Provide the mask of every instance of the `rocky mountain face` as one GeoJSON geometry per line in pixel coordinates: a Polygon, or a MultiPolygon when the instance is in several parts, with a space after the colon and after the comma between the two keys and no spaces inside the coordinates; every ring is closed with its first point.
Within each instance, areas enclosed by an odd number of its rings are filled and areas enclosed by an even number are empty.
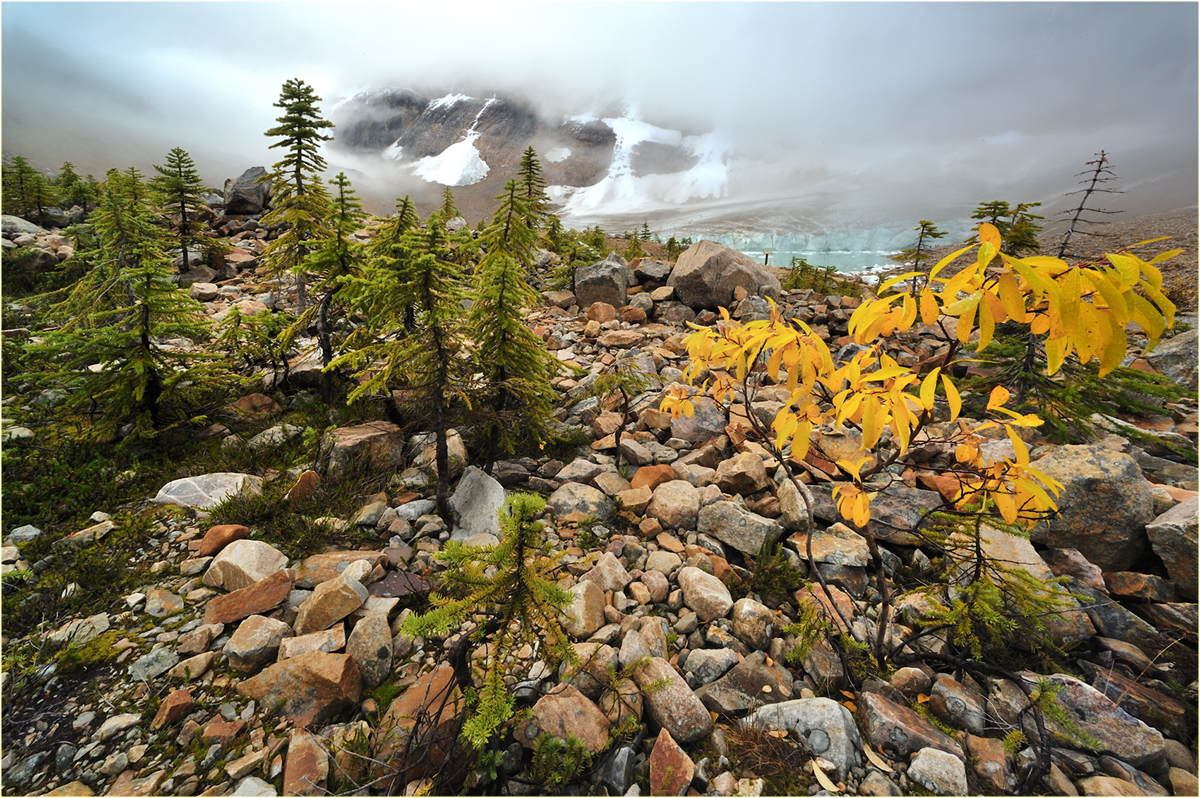
{"type": "Polygon", "coordinates": [[[523,151],[531,145],[538,154],[546,181],[562,201],[577,189],[594,186],[611,177],[629,177],[635,181],[670,175],[685,175],[703,160],[694,144],[695,137],[641,122],[636,111],[628,108],[601,119],[588,115],[548,119],[523,99],[495,97],[487,99],[452,93],[432,100],[408,89],[363,92],[337,104],[329,115],[337,126],[332,149],[361,157],[385,172],[388,164],[430,187],[453,186],[456,202],[470,220],[487,211],[507,180],[513,178],[523,151]]]}

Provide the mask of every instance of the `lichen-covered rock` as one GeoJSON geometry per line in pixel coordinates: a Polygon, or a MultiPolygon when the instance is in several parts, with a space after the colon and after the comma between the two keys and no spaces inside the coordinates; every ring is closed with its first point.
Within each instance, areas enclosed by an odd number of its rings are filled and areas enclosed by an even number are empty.
{"type": "Polygon", "coordinates": [[[689,566],[682,569],[677,576],[677,581],[683,592],[684,603],[704,622],[724,617],[733,606],[732,597],[727,587],[716,577],[696,567],[689,566]]]}
{"type": "Polygon", "coordinates": [[[853,716],[847,708],[828,698],[812,698],[787,701],[759,708],[749,715],[749,721],[762,728],[791,731],[798,735],[804,742],[808,751],[831,762],[836,768],[836,780],[845,779],[851,769],[861,763],[862,738],[853,716]]]}
{"type": "Polygon", "coordinates": [[[1037,468],[1064,485],[1057,501],[1059,513],[1047,522],[1041,522],[1031,531],[1031,540],[1047,546],[1076,548],[1090,561],[1104,570],[1122,570],[1143,555],[1147,542],[1145,526],[1154,519],[1154,507],[1151,489],[1135,460],[1130,456],[1095,445],[1057,446],[1033,463],[1037,468]]]}
{"type": "Polygon", "coordinates": [[[673,738],[683,744],[694,742],[704,737],[712,729],[713,721],[707,710],[684,680],[666,660],[660,657],[654,657],[645,665],[637,669],[634,676],[636,683],[643,689],[663,679],[668,680],[665,687],[649,691],[644,697],[646,708],[651,719],[660,727],[668,730],[673,738]]]}
{"type": "Polygon", "coordinates": [[[1200,505],[1196,496],[1192,496],[1156,518],[1146,525],[1146,532],[1154,552],[1162,559],[1170,576],[1179,592],[1188,598],[1195,599],[1197,595],[1198,573],[1198,525],[1200,521],[1200,505]]]}

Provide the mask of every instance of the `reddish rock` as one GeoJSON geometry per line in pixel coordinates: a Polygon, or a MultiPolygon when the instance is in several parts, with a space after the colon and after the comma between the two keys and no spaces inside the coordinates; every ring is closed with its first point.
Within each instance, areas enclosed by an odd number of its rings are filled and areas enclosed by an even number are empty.
{"type": "Polygon", "coordinates": [[[159,787],[166,775],[166,770],[159,770],[142,778],[137,778],[135,770],[126,770],[119,775],[105,794],[116,796],[131,796],[135,797],[156,795],[159,787]]]}
{"type": "Polygon", "coordinates": [[[594,421],[592,427],[593,437],[597,439],[601,439],[614,434],[618,428],[622,426],[623,420],[622,415],[608,410],[599,414],[594,421]]]}
{"type": "Polygon", "coordinates": [[[683,795],[690,784],[695,772],[694,762],[678,745],[664,727],[656,740],[649,759],[650,779],[650,796],[676,796],[683,795]]]}
{"type": "Polygon", "coordinates": [[[386,794],[398,794],[408,782],[437,772],[448,759],[462,754],[456,738],[456,721],[463,708],[461,693],[455,685],[452,668],[444,665],[418,678],[402,695],[395,698],[379,723],[379,743],[375,752],[376,766],[373,777],[384,780],[377,786],[386,794]],[[421,753],[408,759],[409,750],[421,753]],[[418,738],[412,740],[415,727],[418,738]]]}
{"type": "Polygon", "coordinates": [[[283,794],[288,796],[326,795],[325,786],[329,769],[329,757],[319,740],[310,732],[293,728],[288,747],[283,779],[283,794]]]}
{"type": "Polygon", "coordinates": [[[337,578],[353,562],[365,560],[372,569],[376,566],[386,567],[388,563],[387,555],[381,552],[365,551],[336,551],[309,556],[298,566],[291,569],[294,586],[301,589],[313,589],[319,584],[337,578]]]}
{"type": "Polygon", "coordinates": [[[597,342],[598,346],[614,348],[625,349],[641,343],[645,337],[645,333],[634,330],[609,330],[598,337],[597,342]]]}
{"type": "Polygon", "coordinates": [[[369,594],[359,581],[352,578],[341,577],[319,584],[308,599],[299,608],[294,627],[298,636],[327,629],[363,605],[369,594]]]}
{"type": "Polygon", "coordinates": [[[261,393],[256,393],[239,398],[231,407],[238,413],[249,416],[272,416],[282,412],[283,408],[271,398],[261,393]]]}
{"type": "Polygon", "coordinates": [[[967,734],[967,749],[970,756],[970,764],[977,779],[990,788],[989,792],[999,795],[1011,794],[1018,784],[1005,752],[1003,741],[998,738],[988,738],[967,734]]]}
{"type": "Polygon", "coordinates": [[[230,623],[254,615],[264,614],[286,600],[292,588],[292,581],[287,570],[281,570],[273,573],[255,584],[227,594],[214,597],[206,606],[204,619],[206,623],[230,623]]]}
{"type": "Polygon", "coordinates": [[[762,458],[753,452],[745,452],[722,462],[718,468],[713,481],[724,493],[748,495],[764,490],[770,483],[762,458]]]}
{"type": "Polygon", "coordinates": [[[182,688],[173,691],[163,700],[157,713],[152,723],[152,729],[159,730],[180,720],[190,714],[193,709],[194,703],[190,691],[182,688]]]}
{"type": "Polygon", "coordinates": [[[291,487],[285,497],[290,501],[298,502],[307,500],[313,496],[320,484],[320,478],[316,471],[306,470],[300,474],[296,481],[291,487]]]}
{"type": "Polygon", "coordinates": [[[1108,591],[1113,596],[1142,599],[1166,603],[1177,600],[1176,591],[1173,583],[1165,579],[1153,575],[1136,572],[1120,571],[1103,573],[1103,578],[1108,591]]]}
{"type": "Polygon", "coordinates": [[[647,487],[653,490],[663,483],[671,481],[676,479],[674,471],[669,464],[661,464],[653,466],[644,466],[638,469],[630,481],[631,490],[643,487],[647,487]]]}
{"type": "Polygon", "coordinates": [[[231,542],[248,537],[251,529],[243,525],[237,524],[224,524],[211,527],[201,541],[198,549],[199,557],[215,555],[231,542]]]}
{"type": "Polygon", "coordinates": [[[658,725],[670,731],[673,738],[684,743],[692,743],[704,737],[712,729],[713,721],[708,711],[680,674],[663,657],[652,657],[647,664],[637,669],[634,675],[635,681],[644,690],[649,686],[665,679],[666,686],[648,691],[644,696],[644,704],[651,719],[658,725]]]}
{"type": "Polygon", "coordinates": [[[602,324],[617,319],[617,311],[611,304],[603,302],[593,302],[587,311],[587,318],[602,324]]]}
{"type": "Polygon", "coordinates": [[[609,721],[596,705],[573,686],[567,685],[541,697],[536,703],[528,720],[518,725],[514,732],[515,739],[527,748],[533,748],[538,737],[544,732],[564,741],[572,734],[582,741],[587,749],[594,754],[602,751],[608,741],[609,721]]]}
{"type": "Polygon", "coordinates": [[[268,710],[278,707],[277,713],[292,719],[297,729],[323,723],[347,707],[356,704],[361,695],[362,683],[357,666],[349,655],[318,652],[311,652],[284,660],[269,667],[256,676],[238,683],[236,689],[239,694],[256,700],[263,709],[268,710]]]}
{"type": "Polygon", "coordinates": [[[965,761],[965,754],[952,738],[940,731],[913,710],[895,703],[876,693],[865,692],[860,695],[859,713],[868,737],[873,744],[898,756],[903,760],[923,748],[934,748],[945,752],[965,761]]]}
{"type": "Polygon", "coordinates": [[[239,718],[231,721],[226,721],[218,715],[202,728],[201,735],[204,740],[209,743],[217,743],[227,748],[231,742],[247,723],[239,718]]]}

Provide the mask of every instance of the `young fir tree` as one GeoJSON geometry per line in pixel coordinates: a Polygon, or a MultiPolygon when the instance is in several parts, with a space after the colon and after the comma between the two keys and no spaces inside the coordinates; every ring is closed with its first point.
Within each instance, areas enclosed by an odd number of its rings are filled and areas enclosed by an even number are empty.
{"type": "MultiPolygon", "coordinates": [[[[932,242],[945,237],[948,233],[938,230],[932,221],[920,220],[915,231],[919,234],[914,246],[889,257],[893,261],[911,266],[912,270],[923,270],[923,264],[932,258],[928,251],[932,247],[932,242]]],[[[917,278],[914,278],[911,284],[911,289],[914,294],[918,291],[917,278]]]]}
{"type": "Polygon", "coordinates": [[[172,213],[178,215],[178,222],[175,226],[176,237],[182,252],[182,259],[179,274],[187,273],[190,268],[190,249],[205,239],[206,227],[198,218],[201,205],[200,195],[205,189],[191,156],[181,148],[177,147],[168,152],[165,166],[154,165],[157,176],[151,179],[151,186],[159,203],[172,213]]]}
{"type": "MultiPolygon", "coordinates": [[[[1029,213],[1033,209],[1041,206],[1041,202],[1027,203],[1018,203],[1015,207],[1004,201],[993,201],[980,204],[972,215],[971,219],[993,224],[1000,233],[1002,241],[1001,251],[1011,256],[1018,257],[1027,252],[1036,252],[1039,247],[1038,236],[1042,228],[1034,222],[1045,217],[1029,213]]],[[[977,235],[973,235],[966,243],[973,243],[979,240],[977,235]]]]}
{"type": "Polygon", "coordinates": [[[544,193],[547,185],[534,149],[531,145],[524,152],[518,168],[518,181],[520,193],[524,199],[526,208],[525,213],[531,228],[536,230],[545,227],[551,215],[549,208],[549,197],[544,193]]]}
{"type": "Polygon", "coordinates": [[[554,214],[550,214],[546,225],[545,236],[549,250],[561,256],[566,255],[570,247],[570,241],[559,217],[554,214]]]}
{"type": "Polygon", "coordinates": [[[261,220],[265,226],[282,223],[285,227],[283,233],[269,245],[265,253],[276,274],[293,273],[297,281],[298,312],[303,314],[307,307],[305,272],[306,260],[312,242],[321,240],[329,234],[326,221],[329,213],[329,198],[320,177],[327,163],[319,153],[320,143],[334,138],[319,131],[333,127],[332,123],[322,118],[317,104],[321,98],[302,80],[290,79],[284,83],[277,106],[285,112],[277,119],[278,125],[266,131],[265,135],[280,138],[270,148],[284,148],[285,155],[266,179],[271,180],[272,208],[261,220]]]}
{"type": "Polygon", "coordinates": [[[42,173],[30,165],[24,157],[17,155],[3,171],[4,207],[6,212],[16,215],[38,224],[45,223],[45,210],[56,202],[56,193],[54,188],[42,173]]]}
{"type": "Polygon", "coordinates": [[[356,338],[357,347],[334,359],[332,367],[346,365],[355,369],[359,384],[348,396],[350,402],[375,394],[390,395],[393,389],[403,388],[412,408],[424,413],[435,438],[437,479],[437,509],[449,521],[449,459],[447,435],[459,403],[472,393],[470,366],[458,356],[463,337],[461,302],[465,295],[462,269],[452,260],[448,236],[438,214],[433,215],[424,231],[414,230],[403,236],[404,263],[372,260],[362,276],[347,278],[348,296],[354,309],[366,312],[368,332],[356,338]],[[402,338],[405,310],[411,305],[415,310],[415,328],[402,338]]]}
{"type": "Polygon", "coordinates": [[[436,212],[441,218],[444,223],[454,218],[462,215],[456,205],[451,187],[446,185],[443,191],[441,204],[436,212]]]}
{"type": "Polygon", "coordinates": [[[523,325],[526,309],[536,307],[540,297],[524,279],[534,255],[538,239],[532,224],[535,218],[517,181],[508,181],[492,224],[480,238],[486,252],[477,270],[475,298],[468,321],[476,346],[476,358],[487,388],[490,413],[481,426],[484,440],[484,470],[490,473],[498,454],[513,454],[521,441],[542,443],[549,435],[548,425],[554,393],[549,381],[552,374],[549,358],[541,341],[523,325]]]}
{"type": "Polygon", "coordinates": [[[110,171],[93,218],[98,248],[86,256],[96,258],[95,278],[78,282],[65,300],[51,310],[51,317],[71,314],[60,327],[45,334],[44,342],[30,350],[47,362],[40,381],[66,389],[65,410],[86,410],[101,434],[111,434],[127,421],[134,425],[134,434],[147,435],[161,427],[171,415],[192,405],[191,395],[212,386],[214,374],[203,362],[207,356],[166,348],[159,341],[169,338],[207,339],[209,330],[200,305],[169,280],[170,274],[156,217],[144,201],[136,171],[123,172],[110,171]]]}
{"type": "Polygon", "coordinates": [[[81,177],[74,170],[74,164],[67,160],[63,165],[58,176],[54,182],[55,187],[65,207],[79,206],[86,216],[90,203],[94,203],[96,196],[94,180],[81,177]]]}
{"type": "MultiPolygon", "coordinates": [[[[478,755],[491,748],[502,725],[514,715],[514,700],[504,681],[522,646],[532,644],[539,657],[554,669],[562,662],[578,664],[578,656],[563,625],[563,612],[575,598],[555,583],[555,573],[560,555],[542,534],[541,518],[546,500],[532,494],[510,495],[499,514],[502,527],[499,545],[472,548],[450,540],[436,557],[448,565],[441,573],[441,590],[429,596],[433,609],[423,614],[410,616],[404,623],[402,633],[414,637],[445,635],[473,616],[484,616],[471,641],[494,652],[486,659],[484,678],[469,718],[463,726],[462,735],[478,755]]],[[[468,671],[462,689],[471,688],[468,671]]]]}
{"type": "Polygon", "coordinates": [[[333,235],[316,242],[308,260],[307,269],[318,276],[312,290],[321,296],[318,305],[305,310],[285,334],[285,339],[291,340],[302,330],[315,322],[324,370],[322,377],[322,392],[328,400],[333,394],[333,373],[328,369],[334,357],[331,329],[331,310],[335,296],[343,286],[345,279],[358,273],[361,268],[360,247],[349,238],[360,228],[365,217],[362,206],[345,174],[340,172],[331,182],[337,193],[332,199],[329,226],[333,235]]]}

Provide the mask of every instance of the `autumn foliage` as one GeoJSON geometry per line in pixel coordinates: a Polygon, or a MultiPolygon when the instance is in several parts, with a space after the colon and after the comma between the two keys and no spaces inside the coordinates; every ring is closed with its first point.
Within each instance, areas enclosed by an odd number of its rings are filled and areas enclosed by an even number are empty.
{"type": "MultiPolygon", "coordinates": [[[[694,327],[686,342],[690,361],[684,376],[691,382],[704,374],[707,391],[719,402],[746,390],[757,374],[786,385],[791,397],[771,424],[775,452],[801,462],[808,455],[814,429],[856,430],[863,450],[875,455],[835,461],[849,480],[838,485],[834,492],[841,515],[861,528],[869,521],[872,492],[863,484],[872,476],[902,459],[915,441],[927,442],[940,387],[956,432],[937,441],[953,445],[955,465],[940,476],[952,480],[954,506],[996,513],[1007,523],[1031,527],[1053,510],[1062,485],[1031,465],[1029,451],[1018,430],[1044,423],[1035,415],[1017,413],[1005,406],[1011,395],[1002,385],[993,388],[986,407],[987,418],[976,425],[958,417],[963,403],[948,368],[958,347],[969,343],[977,330],[979,352],[992,340],[996,325],[1005,322],[1027,325],[1029,334],[1044,337],[1048,373],[1053,375],[1071,353],[1084,363],[1098,358],[1102,375],[1117,367],[1126,353],[1128,324],[1137,323],[1154,343],[1173,322],[1174,306],[1161,292],[1162,276],[1154,265],[1176,253],[1164,253],[1148,263],[1131,254],[1109,254],[1104,262],[1072,266],[1058,259],[1038,256],[1021,259],[1000,253],[1000,233],[987,222],[979,227],[979,242],[944,257],[929,273],[910,272],[893,277],[879,287],[880,298],[859,305],[848,325],[855,342],[870,347],[836,364],[825,341],[800,320],[784,320],[776,308],[769,319],[741,324],[731,321],[726,310],[717,328],[694,327]],[[919,319],[926,325],[940,324],[952,342],[941,363],[923,376],[884,353],[878,339],[909,328],[919,319]],[[1013,456],[996,458],[984,453],[982,431],[1002,428],[1012,444],[1013,456]],[[977,260],[950,277],[939,277],[950,263],[977,246],[977,260]],[[906,292],[887,294],[896,285],[906,285],[906,292]]],[[[694,408],[687,386],[673,384],[660,407],[675,416],[690,415],[694,408]]]]}

